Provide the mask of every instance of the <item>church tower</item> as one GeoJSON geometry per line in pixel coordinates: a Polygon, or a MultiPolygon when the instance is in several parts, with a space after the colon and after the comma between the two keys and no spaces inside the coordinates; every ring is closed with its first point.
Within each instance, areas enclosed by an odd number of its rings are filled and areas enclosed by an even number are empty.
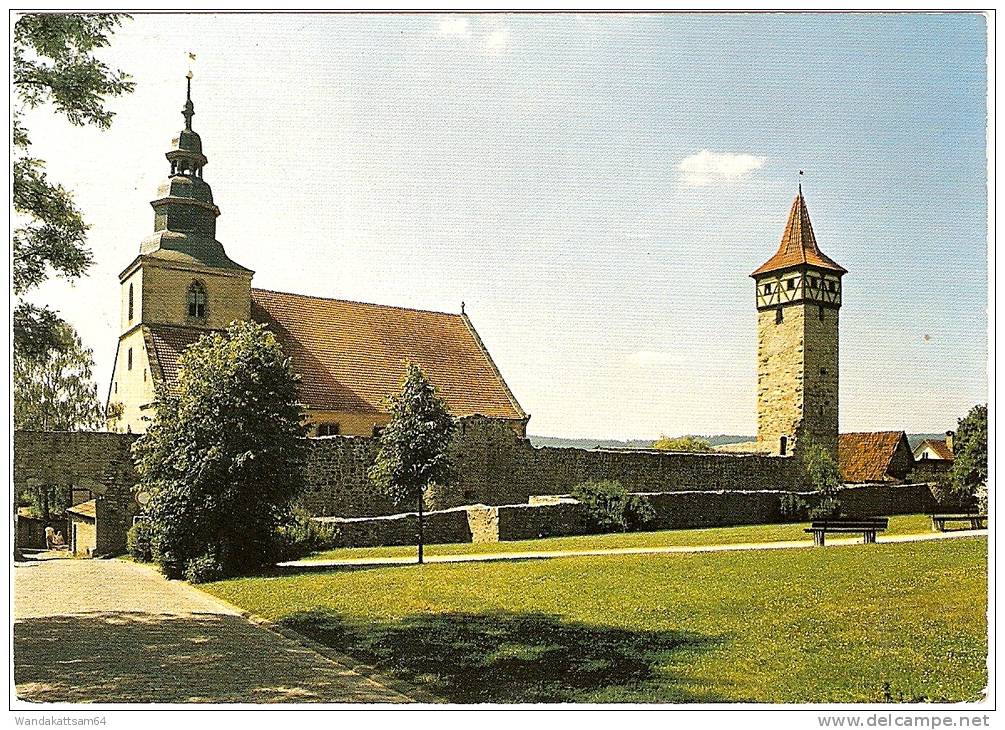
{"type": "Polygon", "coordinates": [[[165,375],[154,359],[157,342],[180,344],[190,342],[209,331],[224,329],[233,321],[250,319],[250,289],[253,272],[230,259],[216,236],[216,219],[221,213],[202,174],[209,159],[203,154],[201,138],[192,128],[194,111],[189,73],[186,102],[183,108],[184,127],[166,154],[169,165],[168,180],[159,187],[157,199],[151,202],[154,212],[154,233],[141,242],[139,254],[119,276],[121,292],[121,332],[109,393],[109,427],[118,431],[145,432],[147,411],[154,398],[154,382],[165,375]]]}
{"type": "Polygon", "coordinates": [[[839,314],[842,292],[842,276],[847,272],[818,248],[801,186],[792,206],[779,248],[768,261],[751,274],[755,282],[758,319],[757,440],[767,451],[783,455],[794,451],[803,438],[825,446],[837,459],[838,423],[838,370],[839,314]]]}

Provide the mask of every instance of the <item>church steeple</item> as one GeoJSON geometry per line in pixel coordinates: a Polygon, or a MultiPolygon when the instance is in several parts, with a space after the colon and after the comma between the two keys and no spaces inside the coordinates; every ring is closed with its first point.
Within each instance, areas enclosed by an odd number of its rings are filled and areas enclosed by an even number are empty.
{"type": "Polygon", "coordinates": [[[164,155],[169,163],[168,180],[159,187],[157,199],[150,202],[155,212],[154,233],[141,244],[141,254],[171,258],[221,268],[243,268],[228,258],[222,246],[216,239],[216,220],[221,210],[215,205],[211,188],[203,179],[204,169],[209,160],[203,152],[201,137],[192,129],[192,119],[195,113],[192,98],[192,75],[188,73],[186,87],[186,99],[182,112],[184,127],[172,141],[171,149],[164,155]]]}

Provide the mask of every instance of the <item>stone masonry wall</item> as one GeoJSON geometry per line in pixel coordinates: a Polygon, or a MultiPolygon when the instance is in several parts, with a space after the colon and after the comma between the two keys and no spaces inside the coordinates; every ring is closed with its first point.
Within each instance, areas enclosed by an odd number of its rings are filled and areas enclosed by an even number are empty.
{"type": "MultiPolygon", "coordinates": [[[[423,525],[426,544],[528,540],[550,537],[585,535],[595,533],[584,507],[577,502],[565,499],[544,504],[519,504],[491,507],[479,505],[429,513],[423,525]]],[[[779,523],[786,521],[780,510],[783,490],[741,492],[707,491],[668,492],[642,495],[654,508],[655,518],[648,530],[687,529],[779,523]]],[[[843,488],[839,494],[844,513],[853,517],[889,516],[930,512],[938,508],[929,484],[896,485],[868,484],[843,488]]],[[[415,544],[417,535],[417,515],[411,513],[385,517],[363,518],[318,518],[336,530],[335,545],[341,547],[362,547],[415,544]]],[[[811,507],[821,498],[818,494],[799,493],[811,507]]]]}
{"type": "MultiPolygon", "coordinates": [[[[472,504],[499,505],[526,503],[531,495],[568,493],[580,481],[616,479],[632,492],[664,492],[669,491],[797,489],[799,467],[792,458],[752,454],[720,453],[673,453],[653,451],[594,451],[578,449],[534,448],[530,442],[517,436],[506,423],[478,417],[462,419],[451,448],[458,479],[450,486],[430,489],[425,504],[431,511],[472,504]]],[[[377,449],[373,439],[357,437],[330,437],[311,440],[305,491],[299,502],[314,516],[358,517],[397,514],[413,505],[395,505],[375,492],[366,475],[377,449]]]]}

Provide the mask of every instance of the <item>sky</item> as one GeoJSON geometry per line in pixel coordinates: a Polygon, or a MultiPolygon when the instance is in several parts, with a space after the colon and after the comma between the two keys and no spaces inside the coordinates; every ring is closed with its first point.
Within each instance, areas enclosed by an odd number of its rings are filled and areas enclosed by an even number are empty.
{"type": "Polygon", "coordinates": [[[111,129],[76,128],[44,107],[27,113],[34,155],[47,160],[49,175],[73,192],[88,224],[95,265],[76,283],[52,280],[31,297],[56,307],[93,350],[100,396],[106,393],[119,330],[118,278],[154,225],[150,202],[169,169],[163,155],[181,126],[188,52],[193,53],[195,125],[210,161],[204,173],[221,211],[216,234],[231,258],[255,271],[255,287],[458,313],[462,303],[539,436],[643,438],[689,433],[754,435],[756,428],[756,320],[752,271],[776,251],[800,177],[819,246],[846,269],[840,327],[840,429],[944,431],[987,394],[987,304],[986,19],[976,14],[761,14],[673,15],[200,15],[138,14],[124,24],[100,58],[134,76],[136,92],[109,103],[116,115],[111,129]]]}

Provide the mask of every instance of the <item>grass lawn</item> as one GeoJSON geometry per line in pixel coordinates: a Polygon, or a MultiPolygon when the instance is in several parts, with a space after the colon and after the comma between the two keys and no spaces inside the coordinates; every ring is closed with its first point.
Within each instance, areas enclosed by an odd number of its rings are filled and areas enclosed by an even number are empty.
{"type": "Polygon", "coordinates": [[[235,579],[202,586],[205,590],[252,612],[278,622],[453,702],[873,702],[893,699],[976,700],[986,683],[987,539],[978,537],[942,541],[724,553],[611,556],[504,562],[393,566],[235,579]]]}
{"type": "MultiPolygon", "coordinates": [[[[608,548],[692,546],[801,540],[808,541],[812,538],[803,531],[810,523],[791,523],[718,528],[624,533],[488,543],[470,543],[427,545],[424,552],[428,555],[446,555],[601,549],[608,548]]],[[[416,546],[398,546],[369,548],[342,548],[320,552],[310,556],[307,560],[333,560],[370,557],[397,557],[415,555],[416,546]]],[[[927,514],[890,517],[889,529],[884,534],[906,534],[931,532],[931,519],[927,514]]]]}

